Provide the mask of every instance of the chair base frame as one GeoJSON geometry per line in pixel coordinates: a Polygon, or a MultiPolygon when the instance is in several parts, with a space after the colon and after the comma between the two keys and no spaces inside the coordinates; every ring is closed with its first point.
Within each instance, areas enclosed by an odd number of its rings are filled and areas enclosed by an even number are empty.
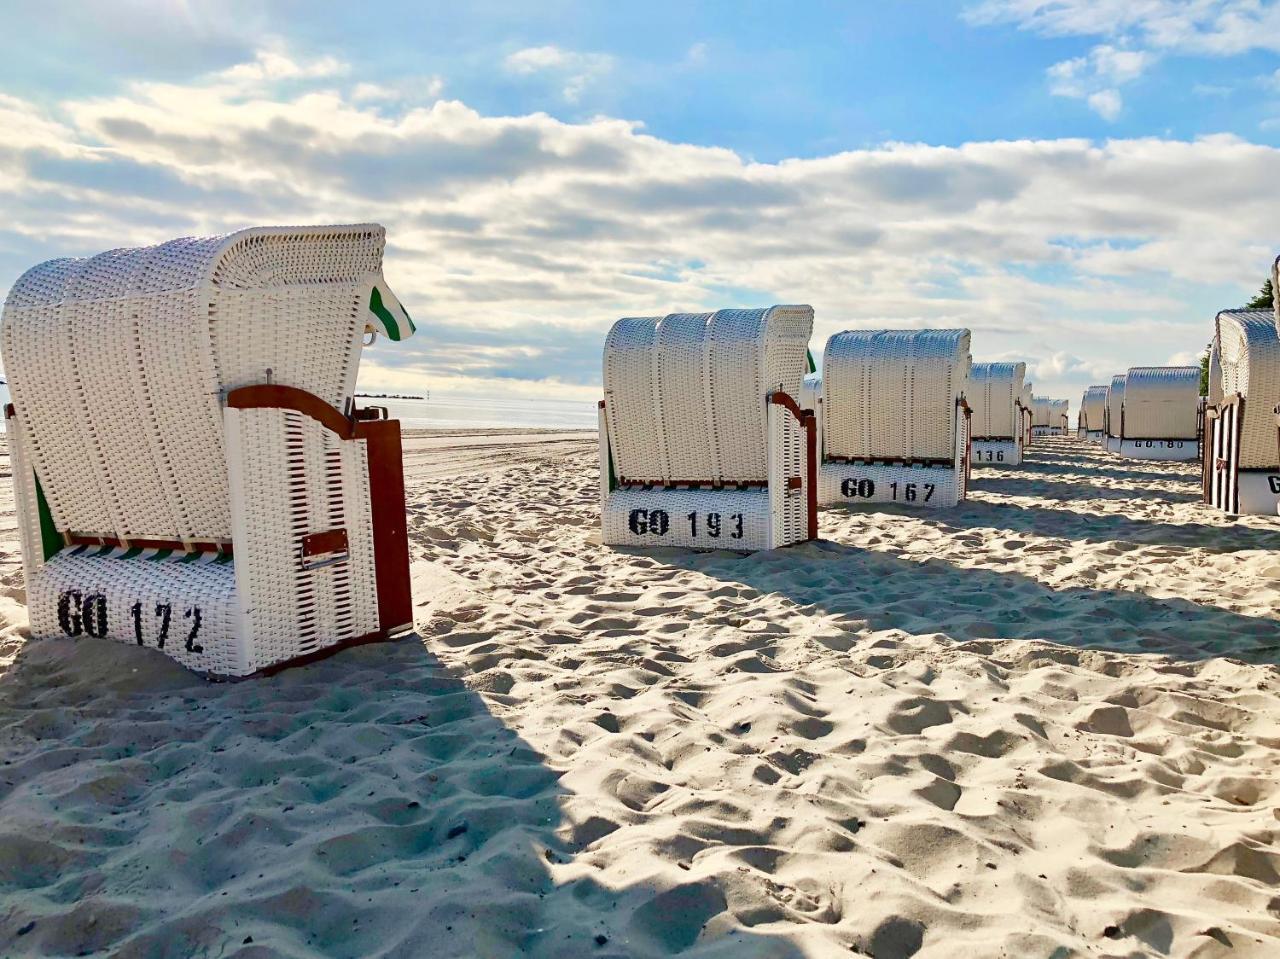
{"type": "Polygon", "coordinates": [[[1216,407],[1207,407],[1204,416],[1204,441],[1202,445],[1203,501],[1231,515],[1258,515],[1275,516],[1280,514],[1280,461],[1274,466],[1241,468],[1241,426],[1244,421],[1245,397],[1235,394],[1216,407]]]}
{"type": "Polygon", "coordinates": [[[750,483],[681,482],[668,485],[621,482],[614,475],[605,402],[599,403],[600,477],[603,545],[639,547],[666,546],[697,550],[725,549],[748,552],[778,548],[817,538],[816,425],[812,411],[802,410],[790,396],[777,390],[767,398],[767,479],[750,483]]]}
{"type": "Polygon", "coordinates": [[[1090,442],[1102,445],[1105,441],[1105,433],[1101,430],[1077,430],[1077,438],[1090,442]]]}
{"type": "Polygon", "coordinates": [[[1012,438],[986,438],[972,440],[972,462],[975,467],[996,467],[1019,466],[1022,462],[1022,444],[1012,438]]]}
{"type": "Polygon", "coordinates": [[[1195,438],[1171,439],[1140,439],[1122,438],[1116,451],[1118,455],[1130,459],[1156,461],[1199,461],[1200,455],[1199,441],[1195,438]]]}
{"type": "Polygon", "coordinates": [[[896,504],[911,508],[937,509],[954,507],[966,499],[971,467],[970,410],[962,398],[956,403],[955,454],[953,461],[942,463],[919,463],[823,459],[818,470],[818,500],[821,505],[896,504]]]}
{"type": "Polygon", "coordinates": [[[267,384],[230,391],[224,410],[232,504],[231,543],[187,543],[156,540],[119,541],[111,537],[57,530],[47,509],[12,404],[6,409],[32,636],[37,637],[89,637],[154,648],[209,679],[240,679],[311,661],[351,646],[392,638],[413,628],[400,431],[396,420],[354,421],[303,389],[267,384]],[[306,475],[306,493],[295,483],[306,475]]]}

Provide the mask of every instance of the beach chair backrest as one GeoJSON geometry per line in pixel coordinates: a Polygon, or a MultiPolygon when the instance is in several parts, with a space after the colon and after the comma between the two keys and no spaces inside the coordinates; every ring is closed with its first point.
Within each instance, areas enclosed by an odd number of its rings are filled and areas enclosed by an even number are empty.
{"type": "Polygon", "coordinates": [[[832,336],[825,347],[823,371],[823,455],[839,458],[948,461],[955,457],[956,401],[966,393],[970,364],[970,331],[958,330],[915,330],[847,331],[832,336]]]}
{"type": "Polygon", "coordinates": [[[1244,469],[1274,467],[1280,464],[1274,408],[1280,401],[1280,342],[1273,313],[1269,311],[1229,310],[1220,312],[1217,317],[1213,350],[1211,354],[1210,397],[1218,396],[1220,403],[1239,393],[1245,400],[1240,430],[1239,466],[1244,469]]]}
{"type": "Polygon", "coordinates": [[[1198,366],[1176,367],[1135,367],[1128,370],[1125,383],[1125,439],[1195,440],[1198,433],[1198,417],[1200,372],[1198,366]]]}
{"type": "Polygon", "coordinates": [[[53,260],[31,269],[15,284],[5,304],[0,343],[12,398],[52,522],[61,532],[128,539],[225,542],[232,534],[221,400],[234,387],[265,382],[300,387],[343,411],[353,395],[363,335],[369,326],[386,331],[386,317],[394,319],[390,336],[413,329],[381,279],[382,226],[362,224],[352,226],[257,228],[222,236],[181,239],[146,248],[113,250],[90,258],[53,260]]]}
{"type": "Polygon", "coordinates": [[[618,481],[669,484],[696,483],[733,484],[766,482],[767,397],[779,390],[798,400],[806,370],[807,344],[812,331],[813,311],[810,306],[795,305],[620,319],[606,337],[603,361],[605,404],[613,469],[618,481]]]}
{"type": "Polygon", "coordinates": [[[1087,388],[1082,397],[1080,417],[1081,426],[1091,431],[1101,431],[1104,424],[1108,387],[1104,385],[1094,385],[1087,388]]]}
{"type": "Polygon", "coordinates": [[[1118,374],[1113,376],[1111,383],[1108,389],[1106,401],[1107,436],[1117,437],[1121,436],[1122,418],[1126,374],[1118,374]]]}
{"type": "Polygon", "coordinates": [[[1032,401],[1032,412],[1033,416],[1032,425],[1036,427],[1046,427],[1050,425],[1051,421],[1050,409],[1051,403],[1050,398],[1038,396],[1033,396],[1032,401]]]}
{"type": "Polygon", "coordinates": [[[1016,407],[1022,396],[1025,376],[1025,363],[1019,362],[974,363],[970,371],[968,388],[965,395],[972,411],[972,435],[976,438],[986,439],[1013,438],[1019,434],[1020,428],[1016,407]]]}

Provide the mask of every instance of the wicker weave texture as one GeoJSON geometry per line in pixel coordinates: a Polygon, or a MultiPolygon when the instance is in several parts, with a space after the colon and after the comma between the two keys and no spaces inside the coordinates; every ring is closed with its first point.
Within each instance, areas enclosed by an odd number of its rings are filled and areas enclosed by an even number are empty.
{"type": "Polygon", "coordinates": [[[818,501],[820,505],[847,504],[897,504],[905,507],[930,509],[953,507],[966,498],[970,448],[969,419],[958,404],[953,411],[955,419],[952,432],[954,440],[950,464],[925,466],[876,462],[850,462],[828,459],[821,459],[818,470],[818,501]]]}
{"type": "Polygon", "coordinates": [[[156,648],[191,669],[220,676],[240,676],[249,672],[243,657],[244,645],[236,639],[237,609],[233,564],[219,562],[213,553],[190,562],[150,558],[120,558],[121,550],[79,548],[56,554],[28,580],[27,591],[33,637],[82,636],[156,648]]]}
{"type": "Polygon", "coordinates": [[[1245,398],[1243,421],[1240,427],[1239,469],[1273,469],[1280,464],[1274,408],[1280,403],[1280,342],[1272,313],[1263,311],[1230,310],[1218,313],[1214,344],[1221,372],[1219,395],[1229,397],[1238,393],[1245,398]]]}
{"type": "Polygon", "coordinates": [[[784,403],[767,403],[767,481],[759,486],[693,487],[634,484],[617,487],[610,454],[610,425],[603,406],[600,412],[600,479],[602,518],[602,542],[607,545],[636,546],[668,545],[696,549],[728,549],[751,551],[790,545],[810,539],[810,494],[814,479],[805,426],[784,403]]]}
{"type": "Polygon", "coordinates": [[[995,440],[1010,439],[1018,435],[1019,430],[1017,406],[1022,394],[1026,363],[991,362],[973,364],[970,371],[968,389],[964,393],[972,411],[972,427],[974,438],[995,440]]]}
{"type": "Polygon", "coordinates": [[[773,548],[774,520],[768,490],[762,487],[743,489],[699,489],[623,487],[609,495],[603,514],[602,540],[606,545],[643,547],[670,546],[704,550],[721,549],[752,551],[773,548]]]}
{"type": "Polygon", "coordinates": [[[615,323],[606,339],[604,354],[605,407],[615,473],[620,482],[688,482],[763,483],[768,470],[766,396],[777,388],[794,397],[800,394],[814,312],[807,306],[776,306],[762,309],[722,310],[713,313],[624,318],[615,323]]]}
{"type": "Polygon", "coordinates": [[[1107,394],[1105,408],[1106,421],[1104,427],[1107,437],[1119,437],[1121,428],[1126,374],[1113,375],[1107,394]]]}
{"type": "Polygon", "coordinates": [[[305,389],[341,409],[353,393],[368,294],[380,274],[383,228],[368,224],[341,227],[257,228],[219,237],[178,239],[155,247],[111,251],[87,259],[50,261],[21,276],[6,300],[0,341],[12,396],[29,440],[31,457],[59,529],[124,539],[159,538],[193,541],[226,541],[231,531],[219,396],[224,389],[268,380],[305,389]]]}
{"type": "Polygon", "coordinates": [[[241,598],[247,672],[251,672],[377,631],[378,622],[372,523],[366,444],[361,440],[344,441],[311,418],[291,409],[228,409],[224,412],[228,442],[237,582],[241,598]],[[335,529],[346,530],[347,552],[321,565],[309,565],[303,558],[303,537],[335,529]]]}
{"type": "Polygon", "coordinates": [[[44,562],[44,555],[35,476],[27,449],[28,444],[20,420],[15,416],[6,418],[6,437],[9,448],[10,464],[14,486],[15,508],[25,581],[29,583],[33,574],[44,562]]]}
{"type": "Polygon", "coordinates": [[[819,465],[819,501],[824,505],[843,504],[896,504],[912,508],[949,508],[959,504],[962,491],[960,472],[956,467],[914,467],[874,463],[847,463],[827,461],[819,465]]]}
{"type": "Polygon", "coordinates": [[[1198,432],[1200,370],[1198,366],[1177,367],[1134,367],[1127,371],[1124,401],[1124,438],[1140,440],[1196,440],[1198,432]]]}
{"type": "Polygon", "coordinates": [[[956,400],[965,394],[970,365],[968,329],[901,331],[847,331],[834,335],[825,346],[823,372],[823,455],[836,458],[906,460],[947,460],[953,456],[956,400]]]}
{"type": "Polygon", "coordinates": [[[770,403],[768,407],[768,486],[772,524],[771,543],[774,548],[808,540],[809,536],[810,485],[816,481],[811,474],[806,432],[801,422],[785,406],[770,403]]]}

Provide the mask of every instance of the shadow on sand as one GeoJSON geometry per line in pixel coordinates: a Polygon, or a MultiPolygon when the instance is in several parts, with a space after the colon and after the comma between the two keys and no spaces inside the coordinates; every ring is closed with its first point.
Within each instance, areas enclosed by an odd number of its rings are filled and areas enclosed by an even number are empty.
{"type": "MultiPolygon", "coordinates": [[[[1098,485],[1077,481],[1048,478],[1044,475],[1008,476],[991,476],[975,470],[971,483],[971,490],[992,492],[1010,496],[1035,497],[1064,501],[1097,499],[1112,500],[1127,500],[1141,494],[1145,499],[1176,503],[1192,503],[1202,501],[1199,486],[1175,491],[1165,489],[1153,490],[1136,485],[1098,485]]],[[[1062,477],[1061,472],[1048,475],[1062,477]]]]}
{"type": "MultiPolygon", "coordinates": [[[[1198,491],[1200,480],[1199,466],[1195,462],[1165,464],[1163,470],[1144,468],[1152,464],[1141,460],[1142,466],[1126,467],[1125,462],[1110,454],[1088,450],[1068,452],[1061,450],[1043,452],[1033,448],[1021,467],[1013,468],[1026,473],[1061,476],[1070,475],[1139,482],[1146,481],[1184,483],[1198,491]]],[[[976,466],[973,474],[975,479],[981,476],[984,469],[976,466]]]]}
{"type": "Polygon", "coordinates": [[[0,954],[7,955],[425,957],[599,957],[666,956],[799,958],[792,942],[742,928],[699,942],[704,923],[725,910],[725,895],[714,881],[688,879],[660,889],[644,882],[614,890],[585,877],[557,882],[553,871],[617,825],[589,815],[570,822],[557,773],[415,638],[350,650],[318,663],[239,683],[207,684],[153,651],[94,640],[31,642],[0,681],[0,954]]]}
{"type": "Polygon", "coordinates": [[[1053,588],[1022,574],[958,567],[946,561],[857,548],[829,541],[818,541],[764,554],[692,554],[672,560],[675,564],[723,581],[741,584],[759,592],[784,595],[799,606],[846,617],[873,630],[898,629],[914,634],[942,633],[957,641],[1000,638],[1042,640],[1078,648],[1167,655],[1183,661],[1223,656],[1264,663],[1280,662],[1280,621],[1247,616],[1177,598],[1157,599],[1132,591],[1075,586],[1053,588]]]}
{"type": "Polygon", "coordinates": [[[1280,548],[1280,527],[1273,531],[1237,525],[1214,525],[1195,523],[1166,523],[1132,518],[1116,513],[1086,512],[1045,506],[984,502],[971,500],[957,508],[930,514],[925,519],[942,530],[961,530],[981,528],[1070,539],[1082,542],[1118,541],[1138,545],[1163,545],[1203,549],[1210,552],[1221,553],[1280,548]]]}

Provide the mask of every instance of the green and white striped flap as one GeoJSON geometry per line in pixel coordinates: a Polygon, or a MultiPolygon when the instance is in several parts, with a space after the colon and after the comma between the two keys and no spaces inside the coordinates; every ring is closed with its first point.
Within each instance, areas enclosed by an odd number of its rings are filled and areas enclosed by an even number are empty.
{"type": "Polygon", "coordinates": [[[407,312],[381,275],[376,275],[373,280],[367,306],[366,332],[376,332],[393,341],[399,341],[407,338],[415,332],[415,325],[407,312]]]}
{"type": "Polygon", "coordinates": [[[66,548],[62,551],[68,555],[94,558],[153,561],[200,565],[226,565],[232,562],[231,554],[218,551],[207,551],[185,552],[181,550],[115,546],[80,545],[66,548]]]}

